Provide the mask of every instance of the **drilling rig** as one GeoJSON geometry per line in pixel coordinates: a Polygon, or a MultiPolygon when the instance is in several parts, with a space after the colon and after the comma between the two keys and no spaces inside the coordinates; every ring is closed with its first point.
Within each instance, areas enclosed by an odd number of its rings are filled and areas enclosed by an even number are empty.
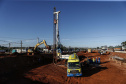
{"type": "Polygon", "coordinates": [[[60,11],[57,11],[56,13],[56,8],[54,6],[54,13],[53,11],[54,18],[53,16],[54,21],[53,26],[53,55],[55,62],[61,57],[61,52],[60,45],[59,32],[58,21],[59,23],[59,15],[60,11]]]}
{"type": "Polygon", "coordinates": [[[54,6],[53,16],[54,14],[53,18],[54,22],[53,20],[53,59],[54,57],[53,63],[55,60],[55,64],[56,63],[58,59],[68,59],[69,57],[69,55],[62,55],[61,46],[60,48],[61,42],[60,44],[59,30],[59,24],[58,26],[59,22],[59,15],[60,11],[56,11],[56,9],[54,6]]]}

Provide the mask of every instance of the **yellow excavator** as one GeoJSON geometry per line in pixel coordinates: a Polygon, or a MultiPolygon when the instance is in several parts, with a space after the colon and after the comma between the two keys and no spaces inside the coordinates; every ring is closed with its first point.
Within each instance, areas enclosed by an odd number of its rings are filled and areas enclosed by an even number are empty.
{"type": "Polygon", "coordinates": [[[44,43],[44,44],[49,51],[50,49],[50,48],[47,44],[45,40],[43,40],[43,41],[36,44],[34,48],[34,50],[30,49],[28,49],[28,51],[27,55],[29,56],[33,56],[35,51],[36,53],[37,51],[37,47],[42,44],[44,43]]]}
{"type": "Polygon", "coordinates": [[[49,48],[49,47],[44,39],[42,42],[36,44],[34,48],[34,51],[36,51],[36,48],[40,45],[44,43],[44,44],[48,50],[49,48]]]}

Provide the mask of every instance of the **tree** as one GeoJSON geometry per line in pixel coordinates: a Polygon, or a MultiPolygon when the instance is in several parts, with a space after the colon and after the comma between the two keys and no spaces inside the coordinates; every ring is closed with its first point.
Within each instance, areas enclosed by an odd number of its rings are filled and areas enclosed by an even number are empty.
{"type": "Polygon", "coordinates": [[[109,46],[109,48],[113,48],[113,46],[109,46]]]}
{"type": "Polygon", "coordinates": [[[99,49],[99,47],[96,48],[99,49]]]}
{"type": "Polygon", "coordinates": [[[62,50],[60,51],[68,50],[66,47],[61,44],[60,43],[60,47],[58,47],[62,50]]]}
{"type": "Polygon", "coordinates": [[[121,43],[122,46],[126,46],[126,41],[125,41],[121,43]]]}

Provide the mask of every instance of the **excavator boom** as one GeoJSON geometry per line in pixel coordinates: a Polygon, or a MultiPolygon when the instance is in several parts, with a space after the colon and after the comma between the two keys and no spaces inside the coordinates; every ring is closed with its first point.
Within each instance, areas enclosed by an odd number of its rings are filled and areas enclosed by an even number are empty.
{"type": "Polygon", "coordinates": [[[47,45],[45,40],[44,40],[41,42],[36,44],[34,50],[36,50],[36,48],[40,45],[44,43],[44,46],[45,44],[46,48],[49,48],[49,46],[47,45]]]}

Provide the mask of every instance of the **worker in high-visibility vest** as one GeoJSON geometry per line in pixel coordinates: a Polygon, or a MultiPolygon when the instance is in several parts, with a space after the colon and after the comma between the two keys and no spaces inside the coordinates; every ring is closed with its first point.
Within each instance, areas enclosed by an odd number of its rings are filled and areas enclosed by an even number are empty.
{"type": "Polygon", "coordinates": [[[95,63],[95,59],[93,57],[93,65],[95,63]]]}

